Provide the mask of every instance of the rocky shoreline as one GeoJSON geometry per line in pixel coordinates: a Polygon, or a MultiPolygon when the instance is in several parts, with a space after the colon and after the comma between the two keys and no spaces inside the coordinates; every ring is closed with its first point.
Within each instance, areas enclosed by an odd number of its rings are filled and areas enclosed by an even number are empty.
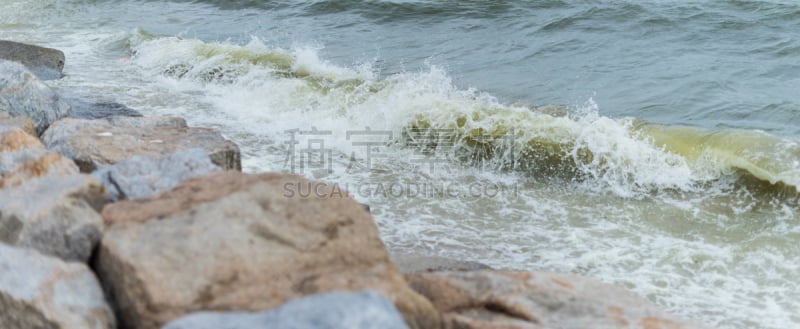
{"type": "Polygon", "coordinates": [[[0,40],[0,327],[8,328],[426,328],[701,328],[705,326],[671,316],[644,298],[619,287],[570,274],[501,271],[476,263],[416,255],[389,255],[367,208],[348,197],[285,196],[282,186],[309,182],[303,177],[283,173],[242,174],[240,149],[214,129],[188,126],[183,118],[143,116],[121,104],[99,104],[79,99],[65,99],[42,80],[61,78],[65,59],[61,51],[0,40]]]}

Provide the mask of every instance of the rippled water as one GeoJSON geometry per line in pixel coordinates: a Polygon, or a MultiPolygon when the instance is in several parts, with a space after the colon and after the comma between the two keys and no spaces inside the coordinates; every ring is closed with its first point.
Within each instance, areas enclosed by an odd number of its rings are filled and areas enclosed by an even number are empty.
{"type": "Polygon", "coordinates": [[[800,3],[772,1],[348,1],[0,1],[0,38],[42,44],[66,51],[65,79],[54,83],[65,92],[94,99],[119,101],[150,115],[181,115],[193,124],[217,127],[241,146],[246,171],[292,170],[342,187],[359,200],[370,204],[389,250],[446,255],[480,261],[502,268],[573,272],[624,285],[677,314],[723,328],[793,328],[800,324],[798,189],[800,182],[800,114],[800,3]],[[312,145],[324,150],[322,158],[313,158],[312,145]]]}

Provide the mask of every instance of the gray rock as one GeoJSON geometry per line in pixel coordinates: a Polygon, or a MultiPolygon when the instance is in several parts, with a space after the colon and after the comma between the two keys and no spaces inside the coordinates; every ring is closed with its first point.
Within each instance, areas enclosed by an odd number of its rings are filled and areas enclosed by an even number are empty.
{"type": "Polygon", "coordinates": [[[224,169],[241,170],[241,161],[239,149],[234,143],[226,139],[216,130],[205,128],[188,127],[182,118],[156,117],[133,117],[116,116],[101,119],[89,120],[66,118],[55,123],[41,136],[48,149],[58,152],[74,160],[83,173],[91,173],[99,167],[113,164],[135,156],[160,157],[182,150],[199,149],[204,150],[213,163],[224,169]]]}
{"type": "Polygon", "coordinates": [[[110,124],[116,127],[137,128],[148,128],[152,127],[159,128],[189,128],[186,122],[183,118],[177,117],[160,117],[156,116],[146,117],[113,116],[105,118],[110,124]]]}
{"type": "Polygon", "coordinates": [[[213,164],[205,151],[198,149],[192,149],[173,153],[161,158],[157,158],[141,156],[136,156],[109,166],[98,169],[91,174],[98,178],[109,193],[109,197],[113,201],[125,199],[134,199],[152,196],[171,189],[187,179],[222,170],[213,164]]]}
{"type": "Polygon", "coordinates": [[[402,317],[392,303],[381,294],[373,291],[354,293],[339,292],[318,294],[289,302],[271,311],[260,313],[249,313],[241,312],[219,313],[205,312],[192,314],[172,322],[163,328],[168,329],[269,329],[273,328],[290,329],[408,329],[402,317]]]}
{"type": "Polygon", "coordinates": [[[122,104],[114,102],[94,102],[78,98],[66,98],[65,100],[71,107],[70,117],[81,119],[97,119],[116,116],[142,117],[141,113],[122,104]]]}
{"type": "Polygon", "coordinates": [[[0,327],[12,329],[37,329],[41,328],[56,329],[110,329],[115,327],[115,321],[110,308],[105,301],[103,293],[97,280],[91,271],[85,264],[64,262],[58,259],[42,255],[33,250],[17,248],[0,243],[0,327]]]}
{"type": "Polygon", "coordinates": [[[37,134],[41,134],[51,123],[68,115],[70,110],[69,105],[61,100],[58,94],[20,64],[0,59],[0,112],[5,112],[14,117],[27,116],[33,121],[37,134]]]}
{"type": "Polygon", "coordinates": [[[62,77],[62,73],[65,62],[65,57],[62,51],[55,49],[9,41],[0,40],[0,59],[12,61],[20,63],[24,65],[41,79],[46,80],[58,79],[62,77]]]}
{"type": "Polygon", "coordinates": [[[35,249],[43,253],[56,256],[69,261],[87,262],[94,247],[102,237],[103,223],[98,212],[106,202],[107,195],[101,185],[90,175],[73,175],[71,176],[58,176],[35,179],[16,187],[0,190],[0,241],[8,244],[35,249]]]}

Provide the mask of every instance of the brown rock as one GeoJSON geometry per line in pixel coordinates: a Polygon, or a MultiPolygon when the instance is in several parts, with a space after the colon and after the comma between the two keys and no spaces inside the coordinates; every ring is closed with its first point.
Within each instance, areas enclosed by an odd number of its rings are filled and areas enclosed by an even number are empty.
{"type": "Polygon", "coordinates": [[[0,189],[17,186],[28,180],[48,176],[63,176],[74,175],[78,173],[78,169],[74,162],[56,153],[46,151],[43,144],[36,138],[18,129],[0,131],[0,189]]]}
{"type": "Polygon", "coordinates": [[[181,150],[200,149],[205,151],[213,163],[224,169],[241,170],[241,162],[239,149],[234,143],[226,139],[217,131],[207,128],[188,127],[182,118],[145,117],[108,117],[103,119],[89,120],[68,118],[55,122],[41,137],[48,149],[58,152],[74,160],[82,172],[89,173],[101,166],[110,165],[134,156],[161,157],[181,150]]]}
{"type": "Polygon", "coordinates": [[[259,311],[273,308],[289,300],[321,292],[372,289],[382,292],[394,302],[413,328],[439,328],[439,316],[428,301],[408,288],[386,252],[371,217],[356,201],[337,193],[331,185],[318,185],[295,175],[273,174],[250,175],[229,171],[190,180],[155,198],[126,201],[107,206],[102,213],[108,227],[100,246],[95,268],[117,311],[121,328],[157,328],[172,320],[194,311],[207,310],[228,310],[259,311]],[[300,186],[315,188],[327,197],[302,198],[296,192],[300,186]]]}
{"type": "Polygon", "coordinates": [[[25,149],[31,148],[44,149],[44,145],[39,140],[39,139],[19,129],[15,129],[2,132],[0,132],[0,152],[4,153],[11,152],[16,152],[25,149]]]}
{"type": "Polygon", "coordinates": [[[429,299],[443,315],[447,326],[455,329],[502,328],[535,329],[606,328],[679,329],[698,328],[702,326],[669,315],[647,300],[623,288],[574,275],[537,272],[503,272],[482,270],[484,271],[421,273],[409,274],[405,276],[412,288],[429,299]]]}
{"type": "Polygon", "coordinates": [[[74,175],[79,173],[77,166],[70,160],[65,158],[59,154],[50,152],[51,153],[45,153],[40,157],[32,161],[23,164],[12,171],[5,173],[0,180],[0,189],[18,186],[32,179],[50,176],[65,176],[74,175]]]}
{"type": "Polygon", "coordinates": [[[20,116],[14,117],[6,112],[0,111],[0,132],[5,131],[17,129],[21,130],[31,135],[35,136],[37,135],[36,130],[34,124],[32,120],[26,116],[20,116]]]}

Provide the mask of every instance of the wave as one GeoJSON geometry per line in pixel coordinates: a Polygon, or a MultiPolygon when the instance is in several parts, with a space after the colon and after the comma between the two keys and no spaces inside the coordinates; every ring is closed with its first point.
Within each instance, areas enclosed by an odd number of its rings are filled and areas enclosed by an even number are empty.
{"type": "Polygon", "coordinates": [[[693,165],[695,172],[699,174],[705,171],[705,176],[711,179],[732,171],[742,171],[760,180],[773,184],[781,184],[796,188],[800,187],[800,144],[796,141],[785,139],[757,130],[709,130],[692,127],[643,124],[636,128],[652,139],[654,144],[663,146],[665,150],[679,155],[693,165]]]}
{"type": "MultiPolygon", "coordinates": [[[[800,182],[800,145],[795,141],[770,135],[760,131],[736,130],[710,130],[694,127],[658,125],[634,118],[611,118],[601,115],[593,102],[574,108],[501,103],[493,96],[473,89],[457,87],[445,71],[434,66],[425,71],[400,73],[382,77],[369,63],[348,67],[332,64],[319,58],[319,49],[298,47],[291,49],[269,47],[256,38],[245,45],[206,42],[175,37],[156,37],[139,30],[129,40],[134,63],[151,74],[186,84],[194,84],[210,96],[224,114],[239,117],[243,124],[262,125],[274,131],[273,140],[281,138],[280,133],[299,124],[334,130],[367,128],[392,132],[392,145],[432,156],[447,155],[447,159],[464,164],[521,172],[536,177],[598,182],[618,195],[628,197],[654,190],[690,190],[726,175],[741,173],[766,183],[787,186],[797,192],[800,182]]],[[[337,145],[342,153],[349,154],[346,142],[337,145]]]]}

